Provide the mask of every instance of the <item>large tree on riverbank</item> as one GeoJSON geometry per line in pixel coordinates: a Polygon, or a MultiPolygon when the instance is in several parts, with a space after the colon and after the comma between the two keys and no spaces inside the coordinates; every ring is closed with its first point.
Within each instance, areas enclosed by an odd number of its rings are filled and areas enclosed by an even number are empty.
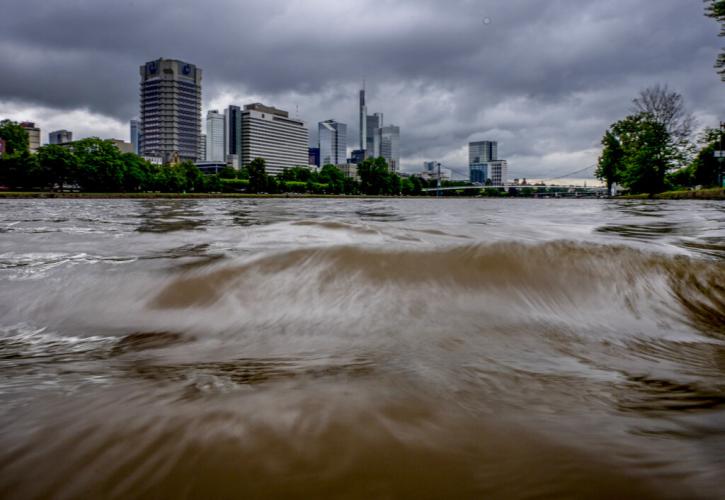
{"type": "Polygon", "coordinates": [[[655,194],[665,190],[665,175],[672,166],[677,154],[673,147],[671,137],[665,126],[648,113],[639,113],[614,123],[606,133],[603,140],[603,151],[598,163],[597,176],[606,182],[609,187],[613,182],[618,182],[635,193],[644,193],[655,194]]]}
{"type": "MultiPolygon", "coordinates": [[[[706,5],[706,15],[718,21],[721,26],[721,30],[719,34],[721,37],[725,36],[725,0],[705,0],[706,5]]],[[[715,66],[722,79],[725,81],[725,50],[721,50],[716,61],[715,66]]]]}

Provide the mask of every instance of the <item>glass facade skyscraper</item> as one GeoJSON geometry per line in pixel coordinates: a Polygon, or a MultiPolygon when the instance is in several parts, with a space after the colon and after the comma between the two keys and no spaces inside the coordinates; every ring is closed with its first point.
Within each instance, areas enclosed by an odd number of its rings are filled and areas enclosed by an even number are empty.
{"type": "Polygon", "coordinates": [[[235,168],[239,169],[241,164],[242,132],[242,109],[238,106],[231,105],[226,108],[224,114],[225,132],[224,130],[225,142],[225,160],[235,168]]]}
{"type": "Polygon", "coordinates": [[[225,154],[225,116],[219,113],[218,110],[211,110],[207,112],[206,125],[206,161],[222,162],[226,161],[225,154]]]}
{"type": "Polygon", "coordinates": [[[318,124],[320,157],[320,167],[328,164],[337,165],[341,165],[346,164],[347,156],[347,125],[333,120],[327,120],[318,124]]]}

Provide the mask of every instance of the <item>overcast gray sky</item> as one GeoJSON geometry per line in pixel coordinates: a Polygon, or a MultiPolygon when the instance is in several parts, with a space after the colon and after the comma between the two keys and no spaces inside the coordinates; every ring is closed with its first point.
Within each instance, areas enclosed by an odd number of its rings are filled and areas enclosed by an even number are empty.
{"type": "Polygon", "coordinates": [[[416,170],[424,160],[439,160],[455,168],[466,167],[468,140],[498,140],[500,156],[509,160],[510,177],[547,177],[595,164],[601,137],[608,124],[626,115],[638,90],[659,82],[682,93],[701,126],[715,126],[724,115],[724,86],[712,67],[722,40],[717,38],[718,24],[704,16],[702,0],[375,0],[255,0],[3,0],[0,10],[0,118],[37,121],[46,141],[49,130],[72,129],[76,137],[92,136],[128,138],[128,120],[138,114],[138,65],[158,57],[179,58],[203,68],[204,110],[259,101],[291,110],[307,121],[314,141],[318,121],[331,118],[348,123],[349,149],[357,146],[357,92],[364,77],[367,82],[369,112],[384,112],[386,123],[400,125],[403,169],[416,170]]]}

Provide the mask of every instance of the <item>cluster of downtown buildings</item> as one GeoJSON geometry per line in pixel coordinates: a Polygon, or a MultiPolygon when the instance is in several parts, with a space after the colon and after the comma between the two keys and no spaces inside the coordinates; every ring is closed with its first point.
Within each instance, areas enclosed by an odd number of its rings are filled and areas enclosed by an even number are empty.
{"type": "MultiPolygon", "coordinates": [[[[264,158],[268,174],[278,175],[288,168],[299,167],[317,168],[329,164],[335,165],[350,177],[357,177],[356,165],[368,158],[384,158],[392,172],[400,172],[400,127],[393,125],[385,125],[383,113],[368,114],[365,88],[359,91],[359,144],[348,159],[347,152],[348,143],[347,124],[331,119],[318,123],[318,143],[316,147],[309,147],[309,131],[304,121],[272,106],[256,103],[243,106],[230,105],[221,112],[217,110],[208,111],[205,122],[206,133],[202,133],[202,70],[195,65],[178,60],[160,58],[140,66],[140,117],[130,123],[131,143],[115,139],[110,140],[123,152],[132,152],[156,164],[191,161],[204,171],[217,171],[227,166],[238,169],[248,165],[256,158],[264,158]]],[[[469,142],[469,180],[475,184],[501,186],[507,184],[507,162],[498,158],[496,141],[469,142]]],[[[436,162],[424,162],[423,169],[418,175],[430,179],[450,179],[453,172],[436,162]]],[[[28,133],[30,150],[35,152],[40,145],[40,130],[30,121],[21,124],[28,133]]],[[[49,133],[49,144],[67,144],[73,141],[72,133],[66,129],[49,133]]]]}
{"type": "Polygon", "coordinates": [[[309,131],[304,121],[291,115],[287,111],[259,103],[242,106],[231,105],[222,111],[208,110],[205,122],[206,133],[202,133],[201,98],[202,70],[193,64],[181,61],[161,58],[147,63],[140,67],[140,118],[131,122],[131,142],[136,153],[155,163],[166,163],[190,160],[204,170],[214,170],[228,166],[238,169],[247,165],[256,158],[264,158],[268,174],[277,175],[285,169],[300,166],[320,167],[329,164],[336,165],[352,176],[356,175],[354,165],[366,158],[383,156],[392,171],[398,171],[400,162],[399,152],[400,130],[395,126],[384,126],[381,112],[367,117],[364,90],[360,92],[360,106],[361,120],[360,149],[353,151],[351,159],[347,157],[347,125],[332,119],[318,123],[319,140],[316,147],[309,147],[309,131]]]}

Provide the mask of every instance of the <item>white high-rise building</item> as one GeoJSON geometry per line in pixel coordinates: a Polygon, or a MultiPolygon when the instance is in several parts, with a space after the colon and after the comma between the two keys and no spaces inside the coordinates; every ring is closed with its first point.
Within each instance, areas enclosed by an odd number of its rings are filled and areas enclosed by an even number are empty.
{"type": "Polygon", "coordinates": [[[261,158],[265,160],[267,173],[271,175],[277,175],[287,168],[308,165],[309,155],[308,145],[309,137],[309,132],[304,121],[298,119],[290,118],[288,112],[258,103],[245,106],[242,115],[242,166],[248,166],[255,158],[261,158]]]}
{"type": "Polygon", "coordinates": [[[320,167],[328,164],[337,165],[342,165],[346,164],[347,156],[347,125],[333,120],[327,120],[318,124],[320,157],[320,167]]]}
{"type": "Polygon", "coordinates": [[[216,110],[211,110],[207,112],[206,125],[206,161],[222,162],[226,161],[225,154],[225,117],[216,110]]]}
{"type": "Polygon", "coordinates": [[[507,162],[506,160],[497,160],[488,162],[489,172],[489,177],[493,186],[504,186],[508,183],[507,174],[508,176],[507,162]]]}

